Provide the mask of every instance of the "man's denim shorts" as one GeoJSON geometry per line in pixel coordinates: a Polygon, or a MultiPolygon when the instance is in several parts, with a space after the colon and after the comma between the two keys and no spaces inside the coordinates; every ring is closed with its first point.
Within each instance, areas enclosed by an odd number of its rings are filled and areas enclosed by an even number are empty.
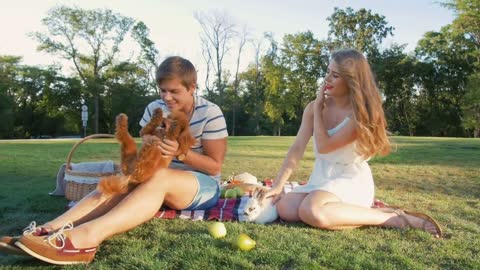
{"type": "Polygon", "coordinates": [[[197,180],[198,184],[198,190],[196,195],[190,204],[185,210],[207,210],[212,207],[216,205],[219,199],[220,195],[220,187],[219,182],[212,177],[208,175],[204,174],[200,172],[192,171],[192,175],[193,174],[197,180]]]}

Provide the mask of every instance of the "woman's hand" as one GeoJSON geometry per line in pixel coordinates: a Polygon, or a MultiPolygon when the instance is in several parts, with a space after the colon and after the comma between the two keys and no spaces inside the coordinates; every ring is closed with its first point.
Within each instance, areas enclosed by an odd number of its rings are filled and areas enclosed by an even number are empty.
{"type": "Polygon", "coordinates": [[[325,87],[325,83],[322,83],[319,88],[317,94],[315,101],[314,111],[318,112],[322,112],[325,104],[325,93],[326,89],[325,87]]]}
{"type": "Polygon", "coordinates": [[[272,204],[275,204],[280,198],[283,192],[283,191],[282,187],[276,186],[278,187],[273,187],[269,189],[262,189],[260,192],[259,199],[260,197],[260,202],[261,202],[266,199],[272,197],[272,204]]]}
{"type": "Polygon", "coordinates": [[[145,135],[141,138],[143,138],[143,144],[152,145],[154,145],[159,148],[164,158],[167,158],[177,156],[179,147],[178,141],[175,140],[161,139],[156,136],[152,135],[145,135]]]}

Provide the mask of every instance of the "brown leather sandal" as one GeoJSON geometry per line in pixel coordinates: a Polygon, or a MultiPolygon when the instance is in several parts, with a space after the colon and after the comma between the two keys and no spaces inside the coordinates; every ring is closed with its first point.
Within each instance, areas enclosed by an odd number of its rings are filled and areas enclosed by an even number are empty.
{"type": "Polygon", "coordinates": [[[413,212],[405,210],[400,209],[398,208],[399,209],[395,209],[391,212],[395,213],[405,221],[407,225],[413,228],[415,228],[405,215],[408,215],[413,216],[418,218],[423,219],[423,223],[421,227],[418,229],[421,229],[428,232],[427,227],[428,223],[430,223],[434,225],[436,232],[431,234],[436,238],[441,238],[443,235],[442,229],[437,221],[428,215],[423,213],[413,212]]]}
{"type": "Polygon", "coordinates": [[[437,238],[441,238],[443,237],[443,233],[442,229],[440,225],[435,219],[428,215],[423,213],[407,211],[408,210],[404,210],[404,213],[408,215],[414,216],[420,218],[424,220],[422,227],[423,230],[426,230],[427,225],[429,222],[434,225],[436,230],[436,234],[432,234],[433,236],[437,238]]]}

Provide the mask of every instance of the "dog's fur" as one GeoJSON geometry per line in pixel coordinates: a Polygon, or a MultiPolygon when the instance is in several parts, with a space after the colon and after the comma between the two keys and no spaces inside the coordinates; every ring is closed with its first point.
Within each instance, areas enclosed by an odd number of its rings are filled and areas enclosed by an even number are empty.
{"type": "MultiPolygon", "coordinates": [[[[101,178],[98,188],[104,195],[109,196],[125,193],[137,185],[150,179],[159,168],[167,168],[171,162],[172,158],[164,158],[159,148],[154,144],[144,143],[137,155],[137,147],[133,138],[128,131],[128,117],[124,114],[119,114],[116,118],[116,131],[115,135],[121,146],[121,168],[123,175],[111,176],[101,178]]],[[[163,118],[163,113],[161,109],[156,108],[150,121],[141,131],[139,135],[154,135],[162,139],[177,140],[179,144],[179,153],[186,153],[193,144],[195,140],[191,135],[189,129],[189,122],[185,114],[178,112],[172,112],[167,118],[163,118]]]]}

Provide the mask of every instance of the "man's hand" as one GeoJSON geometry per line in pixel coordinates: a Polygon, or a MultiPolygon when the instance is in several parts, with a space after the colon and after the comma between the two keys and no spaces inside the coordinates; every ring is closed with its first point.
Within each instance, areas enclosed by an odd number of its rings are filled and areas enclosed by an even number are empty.
{"type": "Polygon", "coordinates": [[[147,134],[142,136],[142,146],[145,145],[158,145],[161,139],[156,136],[147,134]]]}
{"type": "Polygon", "coordinates": [[[178,155],[179,146],[178,141],[174,140],[162,139],[164,140],[161,140],[158,146],[160,148],[164,158],[170,157],[174,157],[178,155]]]}
{"type": "Polygon", "coordinates": [[[142,143],[145,145],[154,145],[154,146],[159,148],[164,158],[168,158],[176,156],[179,154],[178,151],[179,146],[178,141],[175,140],[161,139],[156,136],[152,135],[145,135],[142,137],[143,141],[142,143]]]}

